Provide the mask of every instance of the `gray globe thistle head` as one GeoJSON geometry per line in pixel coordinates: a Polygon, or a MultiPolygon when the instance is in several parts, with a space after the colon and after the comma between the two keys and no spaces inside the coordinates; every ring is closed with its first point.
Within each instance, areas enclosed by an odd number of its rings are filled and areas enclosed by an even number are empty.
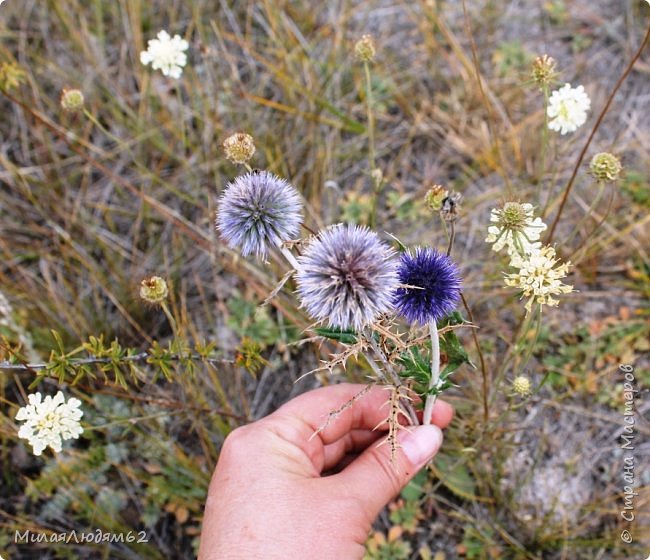
{"type": "Polygon", "coordinates": [[[352,328],[358,331],[375,321],[379,315],[392,310],[394,293],[399,284],[397,272],[398,262],[392,249],[379,239],[378,235],[365,226],[337,224],[321,231],[316,239],[309,244],[302,256],[298,258],[299,266],[296,277],[298,294],[302,307],[306,309],[309,315],[320,322],[327,322],[330,327],[345,329],[352,328]]]}
{"type": "Polygon", "coordinates": [[[302,201],[296,189],[286,181],[267,171],[254,171],[238,177],[228,185],[218,201],[216,226],[221,236],[231,248],[238,249],[244,257],[254,253],[257,257],[264,258],[271,247],[278,247],[297,236],[302,222],[302,201]]]}

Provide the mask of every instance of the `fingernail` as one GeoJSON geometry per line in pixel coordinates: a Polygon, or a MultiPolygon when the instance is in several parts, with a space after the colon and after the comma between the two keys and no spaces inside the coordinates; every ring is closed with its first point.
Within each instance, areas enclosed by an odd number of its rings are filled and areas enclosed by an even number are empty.
{"type": "Polygon", "coordinates": [[[418,466],[427,462],[438,450],[442,442],[442,432],[436,425],[423,425],[412,428],[411,431],[403,430],[400,440],[401,447],[405,455],[413,465],[418,466]]]}

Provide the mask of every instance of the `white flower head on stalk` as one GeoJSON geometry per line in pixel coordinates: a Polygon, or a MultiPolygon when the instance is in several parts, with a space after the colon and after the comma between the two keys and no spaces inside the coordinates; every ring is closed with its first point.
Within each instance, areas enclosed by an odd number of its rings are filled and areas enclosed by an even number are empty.
{"type": "Polygon", "coordinates": [[[567,275],[570,262],[560,264],[556,256],[554,247],[545,246],[529,255],[514,255],[511,262],[511,266],[519,268],[518,272],[505,275],[505,285],[522,290],[522,297],[528,298],[525,307],[528,313],[532,311],[532,303],[536,302],[541,305],[557,306],[560,302],[551,296],[569,293],[573,291],[573,286],[562,283],[561,279],[567,275]]]}
{"type": "Polygon", "coordinates": [[[560,132],[563,135],[576,130],[586,122],[587,116],[591,103],[589,98],[582,85],[574,88],[568,83],[561,88],[553,92],[550,97],[546,115],[550,118],[548,125],[549,129],[560,132]]]}
{"type": "Polygon", "coordinates": [[[528,254],[541,247],[540,235],[547,227],[539,217],[533,217],[534,211],[533,205],[529,203],[512,202],[505,202],[501,208],[492,209],[490,217],[491,224],[488,228],[488,234],[485,241],[493,244],[493,250],[499,252],[505,245],[509,254],[528,254]]]}
{"type": "Polygon", "coordinates": [[[63,393],[59,391],[54,397],[48,396],[43,400],[40,392],[28,396],[29,404],[19,409],[15,420],[26,422],[19,429],[18,436],[23,439],[27,439],[32,446],[34,455],[40,455],[48,445],[54,452],[60,452],[62,448],[62,440],[77,439],[83,430],[79,422],[84,412],[80,408],[81,402],[75,398],[70,398],[66,404],[63,393]]]}
{"type": "Polygon", "coordinates": [[[156,39],[149,40],[147,50],[140,53],[140,60],[143,65],[147,65],[151,63],[152,68],[156,70],[160,69],[165,76],[169,76],[176,79],[180,78],[184,67],[187,61],[187,56],[184,51],[188,49],[188,42],[177,35],[172,38],[165,30],[161,30],[158,34],[156,39]]]}

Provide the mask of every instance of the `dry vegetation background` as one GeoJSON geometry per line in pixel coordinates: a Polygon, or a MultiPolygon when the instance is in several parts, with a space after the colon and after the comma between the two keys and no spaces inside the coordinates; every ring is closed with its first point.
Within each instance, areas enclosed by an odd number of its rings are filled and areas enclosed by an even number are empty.
{"type": "MultiPolygon", "coordinates": [[[[80,441],[57,456],[33,457],[17,436],[13,417],[36,373],[0,370],[0,553],[6,558],[191,558],[198,539],[205,490],[223,438],[235,426],[266,414],[297,392],[344,378],[363,380],[361,363],[333,377],[313,376],[294,383],[335,347],[296,344],[308,322],[288,290],[262,311],[255,310],[285,272],[280,262],[243,261],[217,240],[213,225],[216,195],[239,170],[224,159],[220,144],[230,132],[242,130],[254,135],[259,150],[253,165],[288,177],[308,201],[307,221],[313,229],[337,221],[363,221],[367,216],[369,190],[363,69],[351,54],[356,39],[372,32],[379,52],[372,67],[378,162],[387,181],[380,203],[378,229],[398,235],[406,244],[447,244],[439,222],[422,200],[431,184],[441,183],[464,195],[454,251],[464,275],[464,291],[473,312],[489,375],[512,340],[523,304],[502,286],[503,263],[483,241],[490,208],[509,197],[536,204],[551,220],[577,157],[608,96],[650,24],[650,6],[641,1],[466,1],[434,1],[277,1],[7,0],[0,8],[0,62],[15,63],[24,71],[23,82],[0,95],[0,359],[65,359],[92,336],[141,352],[168,344],[172,334],[164,314],[137,299],[140,279],[153,273],[171,280],[171,308],[191,346],[212,351],[217,360],[135,362],[124,370],[126,389],[94,366],[72,385],[78,371],[63,366],[42,381],[41,390],[53,390],[60,377],[83,403],[88,428],[80,441]],[[542,96],[530,82],[530,60],[545,52],[557,59],[562,81],[584,85],[593,102],[587,125],[565,138],[553,133],[546,171],[539,173],[542,96]],[[97,529],[114,532],[147,529],[149,544],[20,546],[13,543],[14,530],[79,531],[97,529]],[[189,62],[180,81],[171,80],[139,64],[139,53],[161,28],[190,41],[189,62]],[[87,114],[62,113],[58,100],[63,87],[83,90],[87,114]],[[261,345],[262,367],[248,372],[242,357],[251,339],[261,345]]],[[[484,421],[480,370],[462,369],[449,399],[458,409],[442,452],[431,470],[377,521],[367,558],[642,559],[650,552],[650,451],[647,299],[650,270],[647,238],[650,156],[650,61],[647,48],[614,100],[586,155],[608,150],[621,157],[626,173],[591,210],[595,187],[583,164],[554,239],[560,254],[575,263],[570,280],[578,291],[547,312],[526,372],[509,371],[502,383],[489,384],[489,421],[484,421]],[[621,543],[622,463],[619,437],[623,426],[620,363],[634,364],[640,391],[637,407],[635,542],[621,543]],[[513,398],[507,382],[520,372],[528,374],[539,391],[527,401],[513,398]]],[[[479,363],[470,336],[465,336],[473,361],[479,363]]]]}

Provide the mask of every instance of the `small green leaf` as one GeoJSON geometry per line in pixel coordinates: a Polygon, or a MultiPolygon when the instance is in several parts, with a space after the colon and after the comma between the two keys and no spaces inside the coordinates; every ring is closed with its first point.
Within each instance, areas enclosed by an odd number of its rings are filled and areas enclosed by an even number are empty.
{"type": "Polygon", "coordinates": [[[401,253],[407,252],[407,247],[394,235],[390,233],[386,234],[390,237],[397,243],[398,247],[398,252],[401,253]]]}
{"type": "Polygon", "coordinates": [[[401,492],[401,497],[405,500],[418,500],[424,493],[423,485],[424,485],[427,479],[427,468],[422,468],[401,492]]]}
{"type": "MultiPolygon", "coordinates": [[[[464,363],[471,363],[468,355],[454,331],[450,331],[440,336],[440,344],[441,352],[447,355],[447,364],[441,373],[441,378],[445,379],[460,367],[464,363]]],[[[464,319],[458,311],[454,311],[440,322],[440,328],[452,325],[460,325],[465,323],[464,319]]]]}
{"type": "Polygon", "coordinates": [[[347,330],[336,328],[317,327],[313,329],[316,334],[323,337],[341,342],[345,344],[354,344],[357,340],[357,336],[355,330],[347,330]]]}
{"type": "Polygon", "coordinates": [[[439,454],[436,458],[433,467],[434,471],[444,485],[451,491],[458,496],[465,499],[473,499],[476,495],[476,483],[470,471],[460,458],[439,454]]]}

